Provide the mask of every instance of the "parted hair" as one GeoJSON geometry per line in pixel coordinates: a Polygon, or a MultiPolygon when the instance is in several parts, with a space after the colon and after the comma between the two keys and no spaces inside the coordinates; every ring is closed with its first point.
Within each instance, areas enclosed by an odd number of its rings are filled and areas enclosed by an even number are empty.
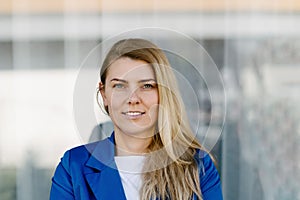
{"type": "MultiPolygon", "coordinates": [[[[114,44],[106,56],[100,71],[100,80],[105,86],[106,76],[110,65],[118,59],[122,57],[127,57],[137,60],[142,60],[150,64],[153,68],[157,83],[159,98],[159,105],[158,118],[156,127],[156,131],[148,148],[149,152],[144,165],[143,181],[140,193],[140,199],[145,200],[158,198],[164,200],[168,199],[181,200],[190,200],[195,194],[200,200],[202,199],[199,176],[199,168],[195,156],[198,150],[202,148],[201,144],[197,141],[191,129],[180,93],[178,88],[177,81],[172,68],[164,52],[154,44],[148,40],[136,38],[121,40],[114,44]]],[[[99,88],[97,97],[101,89],[99,88]]],[[[108,113],[107,107],[106,112],[108,113]]]]}

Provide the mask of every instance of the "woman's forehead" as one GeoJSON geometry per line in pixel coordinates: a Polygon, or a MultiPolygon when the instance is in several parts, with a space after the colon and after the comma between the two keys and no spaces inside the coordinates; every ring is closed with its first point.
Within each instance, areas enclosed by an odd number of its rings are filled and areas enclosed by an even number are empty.
{"type": "Polygon", "coordinates": [[[116,61],[111,64],[108,70],[107,78],[111,77],[116,78],[129,78],[127,79],[134,78],[142,78],[140,79],[149,78],[155,78],[155,76],[153,68],[150,64],[142,60],[140,60],[132,59],[127,57],[123,57],[116,60],[116,61]]]}

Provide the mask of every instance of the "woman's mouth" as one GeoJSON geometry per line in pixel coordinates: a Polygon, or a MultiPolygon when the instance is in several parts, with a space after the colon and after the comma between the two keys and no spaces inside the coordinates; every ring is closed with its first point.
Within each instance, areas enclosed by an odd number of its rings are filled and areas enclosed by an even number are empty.
{"type": "Polygon", "coordinates": [[[145,112],[137,111],[126,111],[128,112],[123,112],[121,113],[127,117],[132,119],[137,118],[145,114],[145,112]]]}

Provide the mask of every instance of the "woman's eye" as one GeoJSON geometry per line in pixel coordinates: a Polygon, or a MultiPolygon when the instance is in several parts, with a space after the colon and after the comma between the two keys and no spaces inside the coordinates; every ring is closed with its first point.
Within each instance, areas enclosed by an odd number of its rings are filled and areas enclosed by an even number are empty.
{"type": "Polygon", "coordinates": [[[113,88],[119,88],[117,89],[124,88],[124,85],[122,84],[115,84],[114,83],[113,88]]]}
{"type": "Polygon", "coordinates": [[[145,89],[149,89],[154,88],[154,85],[152,84],[144,84],[143,87],[145,89]]]}

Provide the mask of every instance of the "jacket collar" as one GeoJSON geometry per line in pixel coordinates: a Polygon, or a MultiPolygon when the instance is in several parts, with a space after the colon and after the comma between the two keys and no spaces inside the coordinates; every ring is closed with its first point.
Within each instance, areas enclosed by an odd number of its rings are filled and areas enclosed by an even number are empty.
{"type": "Polygon", "coordinates": [[[114,158],[115,153],[115,149],[114,132],[110,137],[104,140],[98,142],[95,148],[91,153],[91,155],[85,165],[90,170],[85,170],[85,177],[90,188],[96,198],[97,199],[102,200],[111,199],[126,200],[125,195],[120,176],[115,163],[114,158]]]}
{"type": "Polygon", "coordinates": [[[114,132],[113,132],[110,137],[107,138],[101,141],[97,142],[96,147],[90,152],[91,154],[90,158],[88,160],[85,165],[88,167],[98,170],[102,170],[106,168],[107,167],[115,168],[116,167],[114,162],[115,150],[115,145],[114,132]]]}

